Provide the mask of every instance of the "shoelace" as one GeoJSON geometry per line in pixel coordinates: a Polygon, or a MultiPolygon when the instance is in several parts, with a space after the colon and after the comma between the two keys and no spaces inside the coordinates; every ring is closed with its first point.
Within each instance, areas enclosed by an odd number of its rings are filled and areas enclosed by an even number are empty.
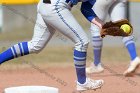
{"type": "Polygon", "coordinates": [[[103,83],[99,82],[98,82],[95,80],[88,79],[89,83],[91,83],[90,89],[91,88],[96,88],[98,87],[103,83]]]}

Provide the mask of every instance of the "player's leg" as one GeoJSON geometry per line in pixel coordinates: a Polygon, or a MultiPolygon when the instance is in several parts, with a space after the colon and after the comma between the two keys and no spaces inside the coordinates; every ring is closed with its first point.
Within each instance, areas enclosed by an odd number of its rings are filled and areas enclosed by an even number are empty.
{"type": "Polygon", "coordinates": [[[2,53],[0,55],[0,64],[4,63],[4,62],[18,57],[21,56],[27,55],[31,53],[35,53],[39,52],[43,49],[46,44],[50,39],[52,36],[54,32],[54,28],[53,30],[50,26],[49,28],[50,28],[48,31],[48,29],[42,18],[40,14],[38,14],[37,19],[34,30],[34,35],[31,41],[26,42],[22,42],[15,45],[8,49],[2,53]],[[49,31],[50,29],[52,31],[49,31]]]}
{"type": "MultiPolygon", "coordinates": [[[[101,80],[98,81],[93,83],[91,79],[91,82],[88,81],[90,80],[86,78],[85,68],[86,66],[86,59],[87,49],[89,41],[89,40],[86,35],[82,28],[75,19],[69,10],[65,7],[68,7],[64,5],[64,7],[56,5],[55,6],[48,4],[42,4],[39,8],[39,10],[43,17],[46,23],[50,24],[52,26],[66,36],[70,39],[75,43],[74,54],[74,62],[76,71],[77,79],[77,90],[82,90],[95,89],[101,87],[103,83],[103,81],[101,80]],[[43,12],[44,9],[47,10],[47,11],[45,12],[43,12]],[[53,12],[53,15],[51,12],[50,14],[49,11],[53,12]],[[47,12],[48,11],[48,14],[47,12]],[[48,15],[49,14],[49,17],[48,15]]],[[[62,5],[64,4],[62,3],[61,3],[62,5]]],[[[59,5],[59,2],[58,3],[59,5]]]]}
{"type": "MultiPolygon", "coordinates": [[[[134,40],[134,37],[132,36],[127,36],[129,37],[124,37],[122,40],[127,49],[130,56],[131,62],[129,67],[125,73],[123,74],[127,76],[127,75],[131,75],[136,69],[139,64],[140,64],[140,60],[138,56],[137,55],[136,48],[134,40]]],[[[116,21],[119,20],[127,18],[126,17],[126,2],[116,2],[112,7],[111,9],[113,9],[109,12],[111,13],[111,17],[112,21],[116,21]]]]}
{"type": "Polygon", "coordinates": [[[94,60],[93,63],[92,62],[90,66],[86,68],[86,72],[89,73],[99,73],[104,71],[104,69],[101,64],[101,56],[103,44],[103,40],[100,36],[100,29],[97,27],[99,26],[97,26],[93,24],[91,26],[90,32],[91,31],[92,38],[93,52],[94,53],[93,60],[94,60]]]}
{"type": "MultiPolygon", "coordinates": [[[[90,29],[92,37],[93,51],[94,55],[93,59],[94,57],[94,65],[92,62],[91,66],[89,66],[86,70],[87,73],[98,73],[103,72],[104,69],[101,65],[101,55],[103,43],[102,37],[101,39],[100,35],[100,31],[99,27],[94,24],[91,24],[91,29],[90,29]]],[[[105,20],[107,15],[108,15],[108,12],[109,8],[113,2],[112,0],[107,0],[109,1],[105,0],[104,1],[102,0],[97,0],[93,8],[98,17],[102,20],[105,20]]]]}
{"type": "Polygon", "coordinates": [[[37,53],[41,51],[46,45],[50,40],[54,34],[55,33],[55,29],[51,26],[50,25],[45,23],[43,18],[42,17],[40,13],[38,13],[36,24],[34,28],[34,34],[32,40],[28,42],[28,45],[30,53],[37,53]]]}

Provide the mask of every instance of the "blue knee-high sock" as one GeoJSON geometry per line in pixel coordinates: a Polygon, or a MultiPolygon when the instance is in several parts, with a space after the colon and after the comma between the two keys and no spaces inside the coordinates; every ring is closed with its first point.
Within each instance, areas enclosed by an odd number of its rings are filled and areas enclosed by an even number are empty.
{"type": "Polygon", "coordinates": [[[86,64],[86,52],[82,52],[75,50],[74,51],[74,60],[76,71],[78,81],[80,84],[84,84],[86,81],[86,74],[85,70],[86,64]]]}
{"type": "Polygon", "coordinates": [[[94,63],[96,67],[101,61],[101,57],[102,47],[102,38],[99,37],[101,36],[95,36],[92,38],[93,46],[94,50],[93,48],[94,56],[94,63]]]}
{"type": "Polygon", "coordinates": [[[6,61],[16,58],[20,56],[23,56],[29,54],[29,51],[27,42],[24,42],[17,44],[3,52],[3,53],[0,54],[0,64],[4,63],[6,61]]]}
{"type": "Polygon", "coordinates": [[[135,44],[133,39],[128,39],[130,40],[126,40],[124,43],[128,51],[131,58],[131,61],[133,61],[137,56],[135,44]]]}

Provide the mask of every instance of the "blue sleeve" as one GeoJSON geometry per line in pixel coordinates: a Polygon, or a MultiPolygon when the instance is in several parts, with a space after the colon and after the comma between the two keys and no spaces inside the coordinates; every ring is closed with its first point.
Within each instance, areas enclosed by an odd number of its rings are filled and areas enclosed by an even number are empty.
{"type": "Polygon", "coordinates": [[[84,2],[82,2],[81,9],[82,14],[86,17],[86,19],[90,21],[90,22],[96,17],[97,17],[95,13],[92,8],[94,4],[95,3],[91,3],[88,1],[84,2]]]}

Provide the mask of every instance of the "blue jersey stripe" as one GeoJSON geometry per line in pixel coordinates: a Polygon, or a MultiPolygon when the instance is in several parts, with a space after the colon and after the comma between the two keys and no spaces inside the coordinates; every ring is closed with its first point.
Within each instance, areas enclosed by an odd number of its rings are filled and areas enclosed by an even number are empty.
{"type": "MultiPolygon", "coordinates": [[[[71,32],[72,30],[79,39],[82,45],[83,48],[83,46],[84,42],[82,40],[75,30],[68,24],[61,14],[58,9],[60,8],[57,8],[58,3],[59,5],[60,0],[58,0],[56,3],[56,5],[55,10],[56,10],[58,15],[63,22],[71,29],[71,32]]],[[[82,52],[82,48],[81,49],[82,52]]]]}

